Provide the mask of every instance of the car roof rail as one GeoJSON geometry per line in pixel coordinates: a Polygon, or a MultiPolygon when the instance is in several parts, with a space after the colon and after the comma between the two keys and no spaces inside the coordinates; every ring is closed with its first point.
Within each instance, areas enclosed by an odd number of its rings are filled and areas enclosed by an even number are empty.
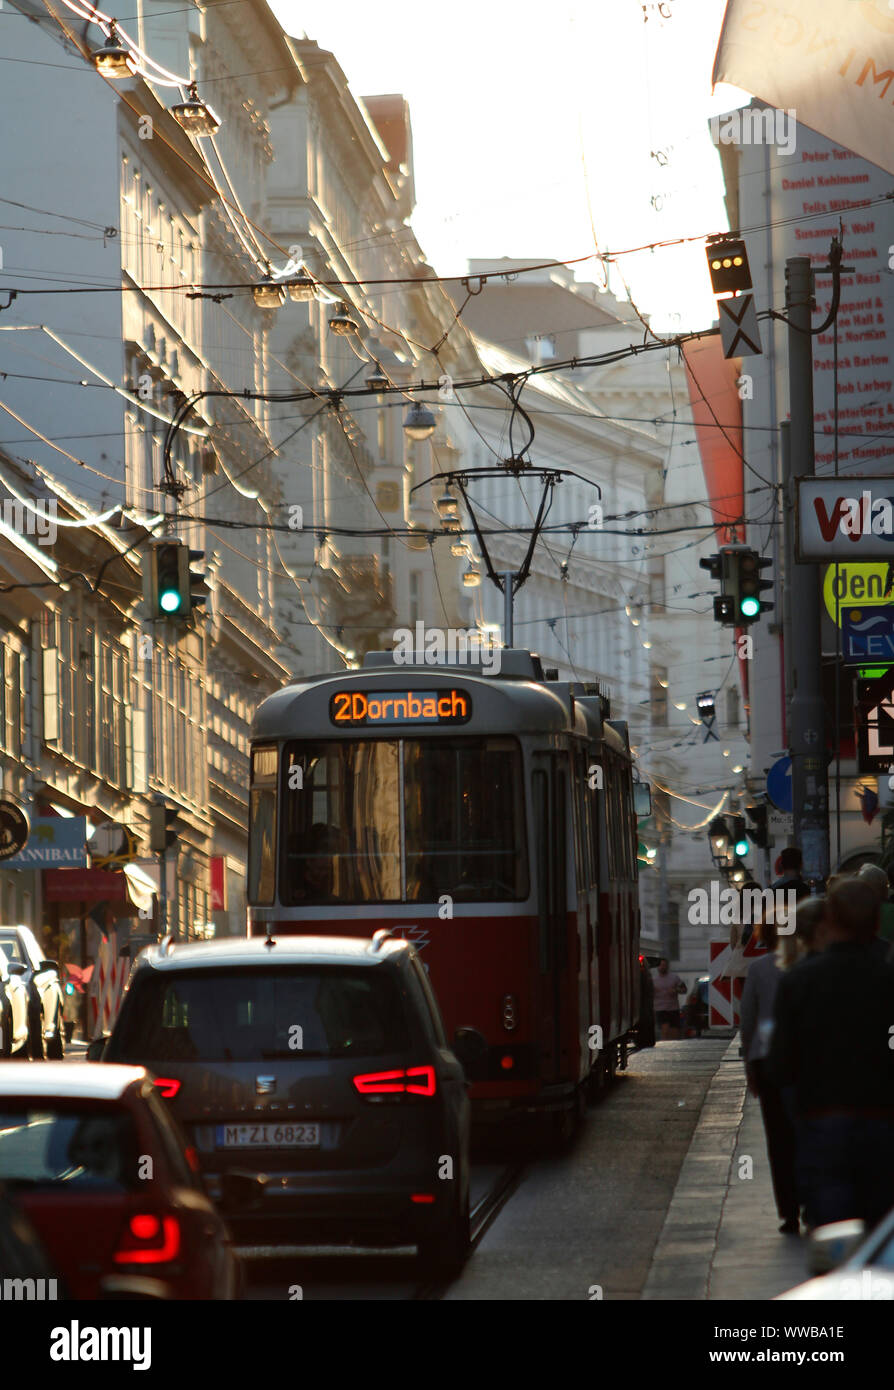
{"type": "Polygon", "coordinates": [[[384,928],[376,931],[373,936],[370,949],[372,953],[377,953],[388,938],[392,936],[394,928],[384,928]]]}

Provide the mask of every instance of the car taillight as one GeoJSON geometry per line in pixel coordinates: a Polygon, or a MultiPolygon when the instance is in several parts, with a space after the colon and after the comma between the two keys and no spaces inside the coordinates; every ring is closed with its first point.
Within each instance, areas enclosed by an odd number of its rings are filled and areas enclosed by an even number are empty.
{"type": "Polygon", "coordinates": [[[367,1095],[393,1093],[403,1093],[427,1096],[433,1096],[436,1091],[436,1081],[434,1068],[430,1065],[412,1068],[357,1075],[353,1079],[355,1087],[360,1094],[367,1095]]]}
{"type": "Polygon", "coordinates": [[[181,1080],[173,1078],[157,1077],[154,1080],[154,1084],[159,1090],[162,1097],[167,1098],[172,1098],[177,1095],[181,1086],[181,1080]]]}
{"type": "Polygon", "coordinates": [[[180,1223],[175,1216],[159,1216],[153,1213],[137,1213],[130,1217],[121,1238],[114,1258],[117,1264],[157,1264],[169,1262],[177,1257],[181,1243],[180,1223]]]}

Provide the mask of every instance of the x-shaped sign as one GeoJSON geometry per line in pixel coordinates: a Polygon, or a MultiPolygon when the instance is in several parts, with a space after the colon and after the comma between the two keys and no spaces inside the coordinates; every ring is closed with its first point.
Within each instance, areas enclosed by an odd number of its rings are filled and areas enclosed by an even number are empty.
{"type": "Polygon", "coordinates": [[[724,355],[727,359],[737,356],[762,355],[761,340],[753,294],[747,293],[731,298],[717,300],[719,315],[721,336],[724,349],[724,355]]]}

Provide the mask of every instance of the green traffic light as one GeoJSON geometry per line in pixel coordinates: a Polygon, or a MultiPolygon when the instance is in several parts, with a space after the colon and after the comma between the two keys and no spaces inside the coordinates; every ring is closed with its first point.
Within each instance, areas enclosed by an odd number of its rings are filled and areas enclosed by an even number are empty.
{"type": "Polygon", "coordinates": [[[182,600],[179,592],[175,589],[169,589],[162,590],[159,596],[159,607],[166,613],[174,613],[180,608],[182,600]]]}
{"type": "Polygon", "coordinates": [[[741,599],[740,606],[741,613],[745,616],[750,618],[758,615],[760,611],[760,602],[758,598],[748,596],[741,599]]]}
{"type": "Polygon", "coordinates": [[[741,839],[735,842],[734,851],[735,855],[740,858],[746,856],[749,851],[749,844],[747,839],[741,839]]]}

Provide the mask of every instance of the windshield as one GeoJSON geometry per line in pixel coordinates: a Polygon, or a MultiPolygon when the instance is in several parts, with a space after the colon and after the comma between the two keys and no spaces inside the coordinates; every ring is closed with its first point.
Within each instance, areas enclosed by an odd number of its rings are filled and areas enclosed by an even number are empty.
{"type": "Polygon", "coordinates": [[[205,1061],[255,1062],[277,1058],[374,1057],[410,1047],[404,1008],[393,972],[377,967],[350,968],[320,966],[189,971],[178,974],[145,970],[137,974],[105,1056],[108,1061],[148,1064],[205,1061]]]}
{"type": "Polygon", "coordinates": [[[527,897],[528,885],[521,750],[512,738],[459,737],[453,738],[292,743],[286,747],[282,782],[284,802],[280,899],[286,905],[313,905],[403,902],[436,903],[445,894],[456,901],[518,900],[527,897]]]}
{"type": "Polygon", "coordinates": [[[54,1184],[108,1191],[121,1191],[138,1186],[138,1148],[133,1121],[128,1111],[106,1107],[102,1110],[78,1105],[63,1108],[40,1101],[31,1101],[18,1105],[5,1098],[0,1104],[0,1182],[54,1184]]]}
{"type": "Polygon", "coordinates": [[[0,947],[5,955],[8,962],[13,963],[20,963],[30,967],[30,962],[26,957],[23,951],[17,934],[12,933],[8,934],[0,932],[0,947]]]}

